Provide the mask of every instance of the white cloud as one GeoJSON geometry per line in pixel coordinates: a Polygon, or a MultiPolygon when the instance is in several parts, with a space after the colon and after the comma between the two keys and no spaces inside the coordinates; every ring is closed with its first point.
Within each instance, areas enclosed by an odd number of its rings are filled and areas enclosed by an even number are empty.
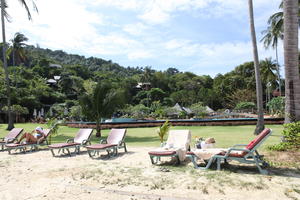
{"type": "MultiPolygon", "coordinates": [[[[182,35],[171,35],[168,30],[162,30],[155,25],[171,22],[174,16],[184,13],[189,16],[190,12],[197,13],[206,17],[226,17],[231,16],[235,19],[244,21],[248,14],[247,2],[243,0],[96,0],[92,1],[80,0],[46,0],[38,2],[39,14],[33,13],[33,22],[28,22],[26,13],[17,1],[9,1],[9,11],[14,21],[6,26],[9,40],[17,30],[28,36],[32,44],[39,43],[41,47],[45,47],[53,49],[60,49],[74,53],[82,53],[87,56],[105,57],[110,59],[114,58],[116,63],[120,59],[125,62],[120,64],[125,66],[136,65],[152,65],[156,63],[160,66],[184,67],[180,70],[188,70],[202,75],[209,69],[215,69],[215,73],[224,71],[224,66],[231,68],[246,61],[252,60],[252,50],[250,38],[239,41],[224,40],[219,43],[207,42],[202,44],[195,38],[186,37],[182,35]],[[115,9],[121,10],[119,14],[124,12],[124,20],[121,18],[116,21],[110,21],[115,15],[115,9]],[[101,14],[101,9],[108,10],[105,14],[101,14]],[[126,14],[132,15],[130,19],[126,14]],[[115,8],[110,12],[110,7],[115,8]]],[[[264,26],[265,18],[277,8],[280,0],[255,0],[254,4],[257,11],[265,11],[256,15],[259,26],[264,26]],[[267,9],[268,5],[272,5],[272,9],[267,9]]],[[[260,59],[270,56],[271,51],[266,51],[259,46],[260,59]]],[[[226,68],[226,72],[232,69],[226,68]]],[[[211,70],[209,73],[214,74],[211,70]]]]}

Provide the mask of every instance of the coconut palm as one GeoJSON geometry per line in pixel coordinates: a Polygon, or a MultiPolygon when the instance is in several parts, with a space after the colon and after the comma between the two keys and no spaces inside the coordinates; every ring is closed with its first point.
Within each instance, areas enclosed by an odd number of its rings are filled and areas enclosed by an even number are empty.
{"type": "Polygon", "coordinates": [[[248,0],[249,12],[250,27],[252,42],[253,49],[254,63],[255,72],[256,84],[257,108],[258,116],[256,128],[254,132],[254,134],[257,134],[261,132],[264,128],[264,122],[263,105],[262,90],[262,86],[260,77],[259,62],[257,47],[255,29],[254,23],[253,8],[253,4],[252,0],[248,0]]]}
{"type": "MultiPolygon", "coordinates": [[[[1,0],[1,15],[2,31],[3,47],[2,45],[3,51],[3,65],[5,72],[5,80],[7,91],[7,96],[8,116],[8,125],[7,129],[10,130],[13,128],[14,128],[13,115],[12,117],[11,106],[11,96],[9,78],[7,66],[6,51],[6,44],[5,25],[5,16],[9,21],[8,15],[5,9],[7,6],[6,0],[1,0]]],[[[32,19],[30,11],[26,1],[24,0],[19,0],[19,1],[25,8],[27,12],[28,19],[30,20],[32,19]]],[[[38,11],[37,10],[37,8],[33,0],[31,0],[34,10],[38,11]]]]}
{"type": "MultiPolygon", "coordinates": [[[[266,30],[262,31],[263,37],[260,41],[264,43],[264,47],[267,49],[271,46],[276,52],[277,72],[278,79],[279,85],[279,90],[280,94],[282,94],[281,90],[281,86],[280,69],[278,59],[278,43],[279,39],[283,39],[283,13],[284,12],[280,11],[270,16],[270,18],[268,20],[268,26],[266,30]]],[[[298,0],[298,16],[300,17],[300,9],[299,4],[300,6],[300,0],[298,0]]],[[[279,7],[281,9],[283,9],[283,3],[282,1],[279,7]]],[[[299,19],[299,27],[300,25],[300,18],[299,19]]]]}
{"type": "Polygon", "coordinates": [[[26,47],[26,43],[24,42],[28,41],[28,39],[24,34],[17,32],[16,34],[15,32],[14,38],[10,40],[12,44],[12,45],[9,49],[9,51],[12,55],[12,62],[13,66],[20,64],[20,62],[25,60],[25,56],[24,47],[26,47]]]}
{"type": "Polygon", "coordinates": [[[285,75],[285,123],[289,123],[291,122],[300,120],[300,82],[298,64],[299,66],[298,53],[298,2],[294,0],[284,0],[283,4],[284,12],[284,53],[285,75]]]}
{"type": "Polygon", "coordinates": [[[90,120],[96,121],[96,136],[99,137],[101,136],[101,118],[107,117],[110,118],[112,114],[116,111],[116,109],[121,107],[124,103],[123,92],[120,90],[113,88],[109,82],[101,81],[103,82],[99,82],[93,92],[94,93],[87,93],[80,97],[79,102],[82,109],[83,114],[90,120]]]}

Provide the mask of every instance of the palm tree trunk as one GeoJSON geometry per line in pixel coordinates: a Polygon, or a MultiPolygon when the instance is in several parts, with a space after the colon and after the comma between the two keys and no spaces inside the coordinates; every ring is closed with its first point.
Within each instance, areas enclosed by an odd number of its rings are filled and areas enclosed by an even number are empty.
{"type": "Polygon", "coordinates": [[[278,46],[277,43],[275,48],[276,56],[276,68],[278,79],[279,83],[278,81],[279,87],[279,96],[282,96],[281,79],[280,72],[280,68],[278,58],[278,46]]]}
{"type": "Polygon", "coordinates": [[[254,130],[254,134],[259,134],[264,128],[264,119],[263,106],[262,87],[260,76],[259,61],[257,47],[256,36],[254,23],[253,10],[253,4],[252,0],[248,0],[249,11],[250,27],[252,42],[253,49],[254,63],[255,72],[256,84],[257,107],[258,117],[255,132],[254,130]]]}
{"type": "Polygon", "coordinates": [[[6,49],[6,42],[5,31],[5,27],[4,10],[5,12],[4,0],[1,0],[1,15],[2,29],[3,47],[3,66],[5,73],[5,79],[7,90],[7,97],[8,115],[8,125],[7,130],[10,130],[14,128],[14,124],[13,120],[14,120],[12,115],[11,108],[11,96],[9,79],[7,66],[6,49]]]}
{"type": "Polygon", "coordinates": [[[300,120],[300,82],[298,64],[299,66],[298,53],[298,0],[283,0],[284,10],[284,52],[285,74],[285,123],[289,123],[291,122],[300,120]]]}
{"type": "Polygon", "coordinates": [[[96,121],[96,137],[101,137],[101,123],[100,119],[102,119],[98,117],[96,121]]]}

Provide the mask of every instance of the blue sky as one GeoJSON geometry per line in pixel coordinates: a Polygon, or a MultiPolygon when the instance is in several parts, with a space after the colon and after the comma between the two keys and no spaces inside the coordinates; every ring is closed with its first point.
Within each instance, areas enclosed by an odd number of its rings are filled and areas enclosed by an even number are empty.
{"type": "MultiPolygon", "coordinates": [[[[125,67],[129,66],[134,67],[138,66],[142,67],[149,66],[157,70],[164,70],[171,66],[183,71],[189,71],[201,75],[209,75],[214,76],[219,73],[223,74],[232,70],[238,65],[252,60],[252,49],[249,29],[248,10],[248,0],[95,0],[91,1],[85,0],[36,0],[39,12],[33,14],[33,21],[28,21],[24,10],[17,1],[8,1],[9,7],[8,11],[12,18],[12,22],[7,24],[7,39],[11,39],[16,31],[24,34],[30,39],[28,43],[34,45],[38,44],[43,48],[48,48],[86,56],[93,56],[113,61],[125,67]]],[[[258,42],[262,36],[261,31],[267,27],[267,20],[270,15],[278,11],[278,6],[281,0],[253,0],[255,12],[255,22],[258,42]]],[[[262,44],[258,43],[260,60],[271,56],[275,59],[275,52],[271,50],[265,50],[262,44]]],[[[279,44],[279,53],[281,64],[283,55],[282,44],[279,44]]]]}

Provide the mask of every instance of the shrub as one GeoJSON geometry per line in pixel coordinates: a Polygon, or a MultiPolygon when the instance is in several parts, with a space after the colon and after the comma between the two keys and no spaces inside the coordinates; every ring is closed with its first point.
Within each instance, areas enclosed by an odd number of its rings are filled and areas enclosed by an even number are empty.
{"type": "Polygon", "coordinates": [[[269,146],[268,149],[273,150],[283,151],[287,150],[300,149],[300,121],[296,122],[287,124],[284,124],[283,137],[282,142],[276,145],[269,146]]]}
{"type": "Polygon", "coordinates": [[[274,98],[270,101],[267,103],[267,107],[269,108],[271,115],[276,115],[282,117],[284,115],[285,103],[284,97],[276,97],[274,98]]]}
{"type": "Polygon", "coordinates": [[[255,104],[252,102],[241,102],[237,104],[235,108],[237,110],[250,110],[255,108],[255,104]]]}

